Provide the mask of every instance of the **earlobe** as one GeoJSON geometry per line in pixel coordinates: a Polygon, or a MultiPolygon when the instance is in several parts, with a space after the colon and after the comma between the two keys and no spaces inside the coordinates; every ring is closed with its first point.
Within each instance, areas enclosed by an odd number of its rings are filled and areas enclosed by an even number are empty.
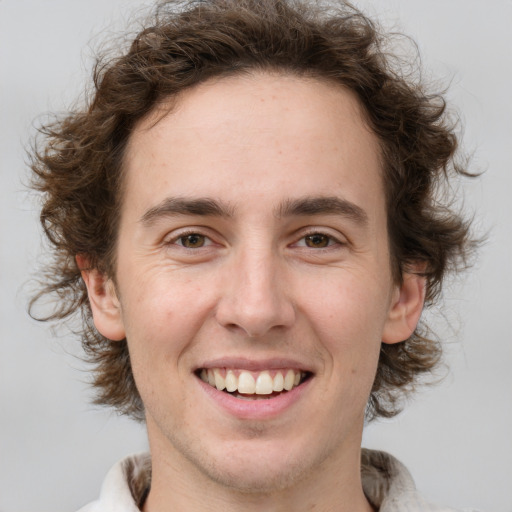
{"type": "Polygon", "coordinates": [[[86,259],[82,256],[77,256],[76,260],[86,287],[96,328],[102,335],[111,340],[118,341],[123,340],[126,336],[122,319],[120,304],[112,280],[110,279],[97,269],[88,268],[86,259]]]}
{"type": "Polygon", "coordinates": [[[382,343],[392,344],[404,341],[410,337],[416,328],[422,312],[424,304],[426,289],[426,279],[421,275],[414,273],[405,273],[403,277],[403,281],[401,285],[397,287],[390,309],[382,337],[382,343]]]}

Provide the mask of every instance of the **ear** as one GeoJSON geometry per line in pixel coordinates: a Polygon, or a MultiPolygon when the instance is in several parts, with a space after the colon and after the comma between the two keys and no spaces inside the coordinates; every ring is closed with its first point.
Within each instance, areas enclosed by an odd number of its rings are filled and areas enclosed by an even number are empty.
{"type": "Polygon", "coordinates": [[[111,340],[118,341],[123,340],[126,336],[122,319],[120,304],[112,280],[106,277],[106,275],[98,270],[89,268],[88,261],[86,257],[82,255],[77,255],[76,260],[87,289],[95,326],[102,335],[111,340]]]}
{"type": "Polygon", "coordinates": [[[413,272],[403,274],[403,282],[396,287],[382,336],[382,343],[392,344],[404,341],[410,337],[414,331],[419,320],[424,304],[426,288],[426,278],[413,272]]]}

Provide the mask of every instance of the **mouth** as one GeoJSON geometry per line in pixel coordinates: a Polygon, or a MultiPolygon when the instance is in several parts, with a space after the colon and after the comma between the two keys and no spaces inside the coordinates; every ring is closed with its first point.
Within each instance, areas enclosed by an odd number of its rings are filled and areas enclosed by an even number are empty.
{"type": "Polygon", "coordinates": [[[236,398],[244,400],[252,400],[271,399],[286,393],[301,385],[312,376],[310,372],[296,369],[272,369],[260,371],[250,371],[242,369],[224,368],[201,368],[196,371],[196,375],[203,381],[219,391],[225,392],[236,398]]]}

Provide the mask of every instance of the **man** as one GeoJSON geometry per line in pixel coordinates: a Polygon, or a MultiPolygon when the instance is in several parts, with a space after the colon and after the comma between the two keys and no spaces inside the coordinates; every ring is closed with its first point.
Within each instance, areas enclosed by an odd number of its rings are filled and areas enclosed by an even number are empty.
{"type": "Polygon", "coordinates": [[[466,221],[439,202],[435,193],[448,177],[466,172],[452,162],[457,140],[444,114],[444,101],[401,77],[381,49],[384,40],[370,21],[346,4],[336,9],[284,1],[220,0],[179,5],[163,3],[152,25],[140,33],[124,56],[96,69],[96,90],[89,106],[46,128],[47,138],[34,159],[35,186],[46,194],[41,219],[55,250],[54,278],[45,291],[59,293],[64,302],[54,319],[81,310],[84,316],[83,345],[96,367],[95,384],[101,402],[146,422],[151,456],[130,457],[112,468],[99,499],[84,510],[270,510],[344,510],[348,511],[435,510],[419,496],[405,468],[388,454],[360,450],[364,420],[397,413],[401,395],[439,362],[440,346],[417,327],[424,304],[436,300],[445,272],[463,262],[471,246],[466,221]]]}

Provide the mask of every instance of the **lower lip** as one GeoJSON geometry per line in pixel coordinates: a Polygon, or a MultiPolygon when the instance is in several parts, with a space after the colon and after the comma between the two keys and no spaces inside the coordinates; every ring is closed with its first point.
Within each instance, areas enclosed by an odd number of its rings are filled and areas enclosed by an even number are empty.
{"type": "Polygon", "coordinates": [[[298,401],[306,391],[312,379],[311,377],[298,386],[273,398],[264,399],[241,399],[223,391],[220,391],[198,378],[198,382],[205,393],[217,404],[223,409],[233,416],[239,419],[254,420],[263,420],[275,418],[284,412],[298,401]]]}

